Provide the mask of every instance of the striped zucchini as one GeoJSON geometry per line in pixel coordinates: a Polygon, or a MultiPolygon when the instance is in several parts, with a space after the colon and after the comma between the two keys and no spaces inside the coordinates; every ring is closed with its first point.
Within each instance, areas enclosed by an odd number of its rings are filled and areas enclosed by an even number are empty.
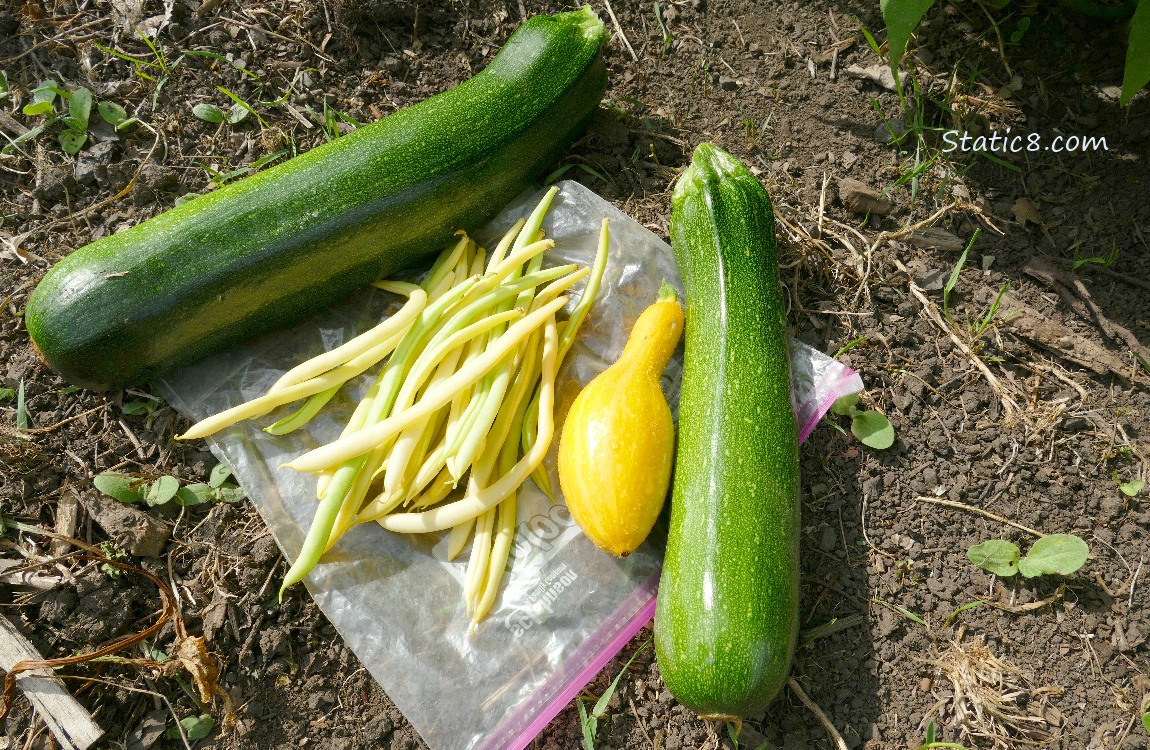
{"type": "Polygon", "coordinates": [[[73,383],[98,390],[142,382],[252,335],[301,320],[377,278],[411,266],[449,241],[455,229],[480,227],[517,194],[531,186],[592,119],[607,84],[603,61],[604,27],[589,6],[578,11],[531,18],[520,27],[486,69],[467,82],[279,165],[190,201],[127,230],[82,247],[58,263],[41,282],[28,302],[25,318],[31,339],[45,361],[73,383]]]}
{"type": "Polygon", "coordinates": [[[655,618],[656,657],[667,686],[676,699],[706,719],[729,720],[760,715],[779,692],[788,675],[796,640],[799,592],[799,477],[797,427],[792,408],[783,296],[779,280],[771,203],[763,187],[740,161],[713,145],[701,144],[674,189],[671,242],[682,273],[686,297],[685,351],[669,535],[655,618]]]}

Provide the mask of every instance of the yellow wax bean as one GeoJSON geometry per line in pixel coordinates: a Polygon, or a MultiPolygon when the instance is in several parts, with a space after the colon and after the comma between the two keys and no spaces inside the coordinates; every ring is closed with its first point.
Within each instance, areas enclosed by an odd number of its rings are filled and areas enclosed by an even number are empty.
{"type": "Polygon", "coordinates": [[[393,340],[389,339],[346,363],[319,376],[264,395],[209,417],[195,424],[185,433],[175,438],[181,440],[206,437],[228,426],[244,420],[261,416],[277,407],[324,391],[362,373],[386,355],[385,349],[394,347],[393,340]]]}
{"type": "Polygon", "coordinates": [[[467,543],[475,524],[474,518],[452,528],[449,533],[448,539],[447,560],[452,561],[461,553],[467,543]]]}
{"type": "Polygon", "coordinates": [[[542,461],[550,444],[554,431],[553,415],[557,346],[557,336],[554,319],[550,318],[545,328],[540,402],[536,442],[512,469],[493,484],[473,492],[458,501],[422,512],[394,514],[379,520],[380,526],[399,533],[424,533],[444,530],[479,516],[494,506],[522,484],[542,461]]]}
{"type": "Polygon", "coordinates": [[[488,272],[493,271],[495,266],[499,264],[504,258],[508,250],[527,221],[521,217],[505,234],[492,252],[488,268],[488,272]]]}
{"type": "Polygon", "coordinates": [[[322,374],[359,356],[377,347],[384,342],[394,340],[394,345],[384,353],[384,357],[397,345],[402,336],[426,306],[427,294],[417,287],[412,292],[408,301],[397,313],[381,323],[338,347],[298,365],[287,372],[269,389],[268,393],[274,393],[294,384],[300,383],[322,374]]]}
{"type": "MultiPolygon", "coordinates": [[[[300,471],[315,472],[363,454],[394,435],[424,416],[447,404],[459,390],[478,381],[514,350],[532,331],[547,321],[552,320],[549,329],[554,329],[553,315],[566,304],[568,297],[562,296],[542,308],[531,313],[515,323],[495,342],[468,366],[434,388],[428,390],[420,400],[412,406],[383,420],[302,455],[285,466],[300,471]]],[[[541,408],[540,421],[544,417],[541,408]]]]}
{"type": "Polygon", "coordinates": [[[378,280],[372,283],[373,287],[386,291],[408,297],[412,296],[413,292],[422,289],[419,285],[409,283],[395,280],[378,280]]]}

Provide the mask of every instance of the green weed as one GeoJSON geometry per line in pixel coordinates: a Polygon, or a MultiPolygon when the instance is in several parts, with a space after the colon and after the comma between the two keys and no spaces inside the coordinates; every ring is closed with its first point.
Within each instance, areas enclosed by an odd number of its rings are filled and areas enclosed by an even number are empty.
{"type": "Polygon", "coordinates": [[[986,602],[982,600],[974,600],[976,601],[969,602],[956,608],[947,618],[944,622],[944,627],[950,627],[959,614],[963,612],[986,604],[986,602]]]}
{"type": "Polygon", "coordinates": [[[1112,239],[1110,252],[1104,257],[1099,256],[1083,257],[1080,252],[1082,241],[1075,243],[1071,248],[1073,253],[1072,266],[1072,270],[1077,271],[1084,266],[1091,264],[1098,265],[1104,268],[1108,269],[1112,268],[1118,259],[1119,251],[1116,243],[1112,239]]]}
{"type": "Polygon", "coordinates": [[[954,267],[943,289],[943,312],[948,321],[951,319],[949,309],[949,296],[957,284],[961,272],[966,262],[970,250],[973,246],[980,232],[980,228],[976,228],[974,233],[954,267]]]}
{"type": "Polygon", "coordinates": [[[1121,492],[1128,497],[1134,497],[1138,495],[1146,485],[1144,481],[1138,478],[1123,483],[1119,478],[1116,470],[1113,477],[1121,492]]]}
{"type": "Polygon", "coordinates": [[[266,155],[246,165],[233,169],[222,171],[213,168],[205,164],[199,164],[209,175],[211,182],[217,186],[221,186],[237,178],[257,171],[268,164],[290,154],[291,149],[282,149],[271,154],[266,155]]]}
{"type": "Polygon", "coordinates": [[[842,416],[849,416],[851,420],[851,432],[858,440],[868,447],[878,450],[884,450],[889,448],[893,445],[895,437],[895,431],[888,419],[877,410],[858,410],[859,394],[853,393],[839,399],[830,407],[830,413],[842,416]]]}
{"type": "Polygon", "coordinates": [[[1022,558],[1019,548],[1007,540],[993,539],[973,545],[967,551],[968,559],[977,566],[1000,577],[1010,577],[1019,572],[1025,579],[1049,574],[1066,575],[1074,573],[1084,565],[1089,555],[1088,544],[1079,537],[1069,534],[1052,534],[1040,537],[1022,558]]]}
{"type": "Polygon", "coordinates": [[[125,503],[132,504],[142,502],[152,507],[173,503],[177,505],[191,506],[213,501],[233,504],[243,500],[246,494],[242,488],[228,481],[232,474],[230,467],[222,463],[214,468],[207,483],[195,483],[182,486],[177,478],[169,475],[163,475],[150,482],[143,478],[115,472],[102,472],[93,478],[93,486],[102,494],[125,503]]]}
{"type": "Polygon", "coordinates": [[[1010,286],[1009,282],[1002,284],[994,300],[983,317],[974,321],[969,324],[969,328],[970,332],[969,339],[972,343],[976,341],[988,330],[994,322],[998,314],[1003,297],[1009,290],[1010,286]]]}
{"type": "Polygon", "coordinates": [[[650,638],[638,648],[616,676],[605,691],[596,701],[589,713],[585,705],[587,700],[581,697],[576,700],[577,709],[580,717],[583,750],[595,750],[594,744],[597,733],[599,720],[606,714],[608,703],[616,690],[620,679],[634,661],[651,643],[650,638]]]}
{"type": "Polygon", "coordinates": [[[16,407],[16,427],[20,430],[27,430],[31,427],[25,401],[25,386],[23,378],[20,379],[16,395],[17,406],[16,407]]]}
{"type": "MultiPolygon", "coordinates": [[[[33,100],[22,108],[23,115],[34,117],[48,118],[14,139],[6,138],[8,142],[0,151],[6,153],[18,148],[58,124],[63,126],[57,134],[57,139],[63,151],[70,155],[76,155],[87,142],[91,115],[94,98],[90,90],[81,86],[72,91],[64,90],[55,80],[45,79],[32,92],[33,100]],[[57,111],[57,103],[61,104],[61,111],[57,111]]],[[[118,129],[125,127],[136,120],[128,120],[126,111],[117,104],[107,101],[100,101],[96,110],[101,118],[118,129]]]]}
{"type": "Polygon", "coordinates": [[[925,728],[924,743],[919,746],[918,750],[938,750],[942,749],[959,750],[968,750],[965,746],[959,743],[943,742],[937,740],[937,724],[931,719],[925,728]]]}
{"type": "Polygon", "coordinates": [[[673,43],[673,35],[667,27],[664,21],[661,7],[657,1],[653,3],[656,20],[662,34],[663,50],[665,52],[670,48],[673,43]]]}
{"type": "Polygon", "coordinates": [[[871,602],[885,607],[916,623],[926,626],[928,626],[927,622],[920,616],[903,607],[877,598],[871,598],[871,602]]]}

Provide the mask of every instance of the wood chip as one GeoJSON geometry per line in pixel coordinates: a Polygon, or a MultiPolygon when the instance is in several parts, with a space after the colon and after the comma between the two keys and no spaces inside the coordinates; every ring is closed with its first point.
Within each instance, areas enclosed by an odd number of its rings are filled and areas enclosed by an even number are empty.
{"type": "MultiPolygon", "coordinates": [[[[69,693],[60,680],[52,676],[48,669],[20,673],[15,682],[32,705],[40,719],[46,724],[62,750],[87,750],[103,736],[104,732],[92,718],[89,712],[69,693]]],[[[6,617],[0,614],[0,668],[7,672],[21,661],[42,660],[43,656],[34,647],[11,623],[6,617]]]]}
{"type": "MultiPolygon", "coordinates": [[[[1131,366],[1123,358],[1079,333],[1029,306],[1012,294],[1003,297],[1001,318],[1012,332],[1058,355],[1100,375],[1114,375],[1127,382],[1131,382],[1131,366]]],[[[1083,280],[1069,270],[1058,268],[1052,259],[1040,257],[1024,266],[1025,273],[1057,291],[1065,304],[1086,321],[1097,327],[1103,336],[1146,357],[1150,354],[1129,330],[1107,317],[1093,301],[1083,280]]]]}
{"type": "Polygon", "coordinates": [[[1035,344],[1100,375],[1112,374],[1129,381],[1129,369],[1120,358],[1071,329],[1022,302],[1011,293],[1003,297],[999,319],[1005,322],[1009,330],[1035,344]]]}
{"type": "Polygon", "coordinates": [[[1058,265],[1058,259],[1047,256],[1040,256],[1027,263],[1023,270],[1028,275],[1053,288],[1070,308],[1085,320],[1095,325],[1106,338],[1139,354],[1144,358],[1150,359],[1150,354],[1130,330],[1106,316],[1100,307],[1095,303],[1084,278],[1071,270],[1058,265]]]}
{"type": "MultiPolygon", "coordinates": [[[[890,91],[897,91],[897,86],[890,66],[882,64],[877,64],[865,67],[854,64],[843,70],[845,74],[853,77],[873,82],[890,91]]],[[[907,81],[908,71],[904,69],[899,69],[900,80],[907,81]]]]}
{"type": "Polygon", "coordinates": [[[906,241],[915,246],[926,249],[934,249],[949,252],[961,251],[967,245],[960,237],[946,230],[936,227],[928,227],[921,230],[906,234],[906,241]]]}
{"type": "Polygon", "coordinates": [[[885,215],[890,213],[894,208],[894,202],[860,181],[848,178],[840,178],[836,181],[840,200],[847,208],[855,213],[885,215]]]}
{"type": "MultiPolygon", "coordinates": [[[[57,515],[54,529],[55,533],[63,537],[73,537],[77,527],[80,507],[77,496],[71,490],[62,494],[57,505],[57,515]]],[[[55,539],[50,546],[53,556],[59,557],[68,553],[73,548],[70,543],[62,539],[55,539]]]]}

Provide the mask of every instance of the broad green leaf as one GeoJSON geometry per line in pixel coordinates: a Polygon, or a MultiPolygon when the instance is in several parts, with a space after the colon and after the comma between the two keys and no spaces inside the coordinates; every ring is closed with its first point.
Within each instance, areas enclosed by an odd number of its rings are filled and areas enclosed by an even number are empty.
{"type": "Polygon", "coordinates": [[[228,96],[234,102],[229,119],[229,124],[234,124],[243,119],[246,115],[239,115],[236,110],[236,107],[242,108],[247,113],[254,114],[261,124],[266,127],[267,125],[266,121],[247,104],[244,100],[228,89],[222,86],[217,85],[217,89],[228,96]]]}
{"type": "Polygon", "coordinates": [[[1022,40],[1029,28],[1031,23],[1031,17],[1024,17],[1019,20],[1014,31],[1011,35],[1010,38],[1011,43],[1017,44],[1022,40]]]}
{"type": "Polygon", "coordinates": [[[251,110],[234,103],[227,113],[227,121],[229,125],[233,125],[237,124],[246,118],[251,110]]]}
{"type": "Polygon", "coordinates": [[[0,388],[0,402],[10,400],[16,397],[16,393],[13,389],[7,388],[0,388]]]}
{"type": "Polygon", "coordinates": [[[176,495],[180,488],[179,481],[174,477],[167,475],[160,477],[154,482],[150,486],[146,497],[146,501],[149,506],[157,506],[166,504],[176,495]]]}
{"type": "Polygon", "coordinates": [[[40,102],[36,102],[23,106],[23,114],[30,116],[35,116],[48,114],[53,111],[53,106],[51,102],[40,102]]]}
{"type": "Polygon", "coordinates": [[[82,87],[72,92],[69,104],[69,112],[70,118],[69,127],[74,130],[82,132],[87,130],[93,101],[92,94],[88,89],[82,87]]]}
{"type": "Polygon", "coordinates": [[[850,415],[859,401],[859,393],[852,393],[837,399],[830,408],[831,413],[842,416],[850,415]]]}
{"type": "Polygon", "coordinates": [[[190,506],[199,505],[210,501],[213,497],[213,490],[209,485],[202,483],[196,483],[179,488],[175,497],[175,501],[181,505],[186,506],[190,506]]]}
{"type": "Polygon", "coordinates": [[[1138,6],[1130,22],[1128,43],[1124,76],[1120,104],[1124,106],[1129,103],[1136,93],[1150,81],[1150,2],[1143,0],[1138,6]]]}
{"type": "Polygon", "coordinates": [[[1018,568],[1022,575],[1029,578],[1047,574],[1068,575],[1078,570],[1086,562],[1089,552],[1088,544],[1079,537],[1068,534],[1052,534],[1039,539],[1019,562],[1018,568]]]}
{"type": "Polygon", "coordinates": [[[23,108],[24,115],[38,115],[51,113],[53,108],[52,105],[57,95],[58,85],[56,81],[50,79],[41,83],[41,85],[32,91],[34,101],[23,108]]]}
{"type": "Polygon", "coordinates": [[[1141,719],[1143,725],[1147,732],[1150,732],[1150,711],[1142,715],[1141,719]]]}
{"type": "Polygon", "coordinates": [[[215,721],[209,714],[203,714],[198,717],[188,717],[180,722],[184,727],[190,741],[196,741],[205,738],[211,732],[215,725],[215,721]]]}
{"type": "Polygon", "coordinates": [[[1138,479],[1119,484],[1120,490],[1126,495],[1130,497],[1136,496],[1145,486],[1145,482],[1138,479]]]}
{"type": "Polygon", "coordinates": [[[228,478],[232,476],[232,469],[225,463],[221,462],[214,467],[209,477],[208,484],[213,488],[220,488],[228,478]]]}
{"type": "Polygon", "coordinates": [[[98,105],[98,111],[102,119],[114,126],[118,126],[125,122],[127,118],[127,112],[123,107],[116,103],[109,101],[101,101],[98,105]]]}
{"type": "Polygon", "coordinates": [[[868,411],[852,415],[851,431],[863,444],[877,450],[884,450],[889,448],[893,445],[895,436],[894,428],[886,417],[877,411],[868,411]]]}
{"type": "Polygon", "coordinates": [[[233,504],[241,502],[246,496],[246,492],[240,487],[230,484],[225,484],[218,488],[214,492],[214,497],[223,503],[233,504]]]}
{"type": "Polygon", "coordinates": [[[207,103],[201,103],[194,106],[192,110],[192,114],[199,119],[213,123],[220,123],[224,122],[227,116],[221,108],[213,104],[207,103]]]}
{"type": "Polygon", "coordinates": [[[70,155],[75,155],[82,149],[87,139],[87,133],[84,131],[79,131],[69,128],[60,132],[58,139],[63,150],[70,155]]]}
{"type": "Polygon", "coordinates": [[[141,401],[136,400],[124,403],[122,406],[122,411],[125,415],[136,416],[150,413],[155,408],[151,402],[141,401]]]}
{"type": "Polygon", "coordinates": [[[1000,577],[1009,577],[1017,573],[1020,554],[1019,548],[1011,542],[1004,540],[993,539],[971,546],[967,553],[969,559],[977,566],[1000,577]]]}
{"type": "Polygon", "coordinates": [[[888,51],[892,69],[896,69],[912,33],[928,10],[933,6],[935,0],[880,0],[880,6],[888,33],[888,51]]]}
{"type": "Polygon", "coordinates": [[[94,487],[103,494],[125,503],[135,503],[142,499],[140,488],[142,481],[137,478],[113,472],[104,472],[94,477],[93,482],[94,487]]]}
{"type": "MultiPolygon", "coordinates": [[[[215,721],[209,714],[186,717],[179,722],[189,741],[197,741],[208,736],[215,727],[215,721]]],[[[180,739],[181,735],[180,728],[172,726],[164,733],[168,739],[180,739]]]]}

